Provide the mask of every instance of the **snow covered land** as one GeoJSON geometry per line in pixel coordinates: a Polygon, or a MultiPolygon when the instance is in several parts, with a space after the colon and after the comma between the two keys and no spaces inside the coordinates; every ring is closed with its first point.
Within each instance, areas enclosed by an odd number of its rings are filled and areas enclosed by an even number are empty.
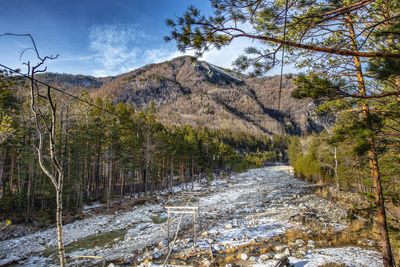
{"type": "MultiPolygon", "coordinates": [[[[173,193],[161,192],[146,204],[132,206],[129,211],[121,211],[110,214],[96,215],[64,225],[64,238],[69,266],[88,266],[102,263],[129,266],[161,266],[170,252],[168,265],[196,265],[211,266],[216,262],[230,266],[274,266],[278,260],[286,256],[292,266],[318,266],[330,263],[343,264],[347,266],[381,266],[381,255],[376,249],[375,241],[362,237],[356,242],[329,241],[350,227],[346,217],[346,210],[334,203],[317,196],[310,190],[310,185],[293,177],[291,166],[271,166],[252,170],[229,177],[195,185],[194,190],[199,193],[198,197],[193,197],[188,204],[188,196],[181,194],[180,187],[174,188],[173,193]],[[167,216],[165,206],[180,205],[199,206],[200,210],[197,226],[196,248],[193,247],[192,232],[192,215],[185,215],[180,222],[180,215],[173,215],[171,229],[171,241],[169,246],[167,240],[167,216]],[[179,223],[180,229],[176,240],[172,243],[172,237],[179,223]],[[94,258],[85,258],[79,256],[97,256],[94,258]]],[[[57,265],[56,234],[55,227],[21,237],[0,242],[0,265],[13,264],[24,266],[46,266],[57,265]]],[[[93,208],[86,207],[83,212],[90,213],[101,205],[97,204],[93,208]]]]}

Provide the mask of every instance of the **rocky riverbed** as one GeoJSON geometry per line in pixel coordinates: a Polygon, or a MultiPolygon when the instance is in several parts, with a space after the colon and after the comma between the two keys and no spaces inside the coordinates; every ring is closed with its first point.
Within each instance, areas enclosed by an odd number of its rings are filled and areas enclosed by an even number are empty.
{"type": "MultiPolygon", "coordinates": [[[[93,216],[64,225],[64,238],[69,266],[87,266],[99,264],[133,266],[162,265],[167,257],[170,265],[219,266],[273,266],[285,256],[293,266],[317,266],[328,264],[335,266],[381,266],[381,257],[376,243],[368,229],[367,222],[360,220],[351,223],[347,221],[347,210],[332,202],[317,196],[311,189],[311,185],[295,178],[290,166],[274,166],[256,169],[209,182],[204,180],[203,183],[187,186],[187,191],[195,191],[197,195],[181,194],[180,187],[174,188],[172,193],[162,192],[146,204],[131,206],[127,210],[93,216]],[[171,243],[167,243],[167,218],[165,206],[179,206],[185,205],[199,207],[199,215],[196,219],[196,246],[194,246],[193,233],[192,214],[171,216],[170,234],[171,243]],[[179,230],[174,242],[175,232],[179,224],[179,230]]],[[[56,233],[54,228],[0,242],[0,265],[44,266],[57,265],[56,233]]],[[[90,214],[95,208],[86,207],[85,212],[90,214]]]]}

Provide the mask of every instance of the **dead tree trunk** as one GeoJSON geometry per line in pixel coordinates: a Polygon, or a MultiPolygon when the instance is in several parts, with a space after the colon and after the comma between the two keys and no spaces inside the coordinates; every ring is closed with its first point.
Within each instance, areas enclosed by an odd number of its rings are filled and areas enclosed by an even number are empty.
{"type": "Polygon", "coordinates": [[[39,108],[36,97],[40,96],[39,88],[33,76],[38,72],[37,68],[41,66],[41,64],[31,68],[28,63],[30,75],[31,109],[35,117],[36,125],[36,129],[38,137],[38,143],[36,147],[39,165],[42,170],[51,181],[56,191],[56,202],[57,206],[56,211],[56,223],[57,229],[58,247],[60,260],[60,264],[62,267],[66,266],[65,252],[64,247],[63,238],[62,215],[63,203],[62,199],[63,193],[63,171],[62,166],[59,162],[56,152],[56,106],[52,99],[50,86],[47,89],[47,94],[46,99],[50,109],[51,117],[49,121],[39,108]],[[46,167],[43,161],[43,155],[44,131],[48,134],[49,138],[49,145],[48,149],[50,154],[51,164],[54,169],[54,173],[46,167]],[[41,128],[44,126],[44,130],[41,128]]]}

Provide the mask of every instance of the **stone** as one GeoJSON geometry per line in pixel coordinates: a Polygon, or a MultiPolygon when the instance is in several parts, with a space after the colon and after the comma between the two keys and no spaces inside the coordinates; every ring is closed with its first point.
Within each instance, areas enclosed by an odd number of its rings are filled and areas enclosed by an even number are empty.
{"type": "Polygon", "coordinates": [[[130,234],[126,234],[124,237],[124,241],[128,242],[129,241],[131,240],[131,235],[130,234]]]}
{"type": "Polygon", "coordinates": [[[307,247],[311,248],[315,248],[315,242],[313,240],[309,240],[307,244],[307,247]]]}
{"type": "Polygon", "coordinates": [[[206,231],[207,232],[203,232],[200,236],[202,238],[203,238],[207,237],[209,233],[206,231]]]}
{"type": "Polygon", "coordinates": [[[146,251],[143,256],[148,259],[152,257],[151,253],[147,251],[146,251]]]}
{"type": "Polygon", "coordinates": [[[161,241],[158,243],[158,247],[159,249],[163,249],[167,247],[168,245],[168,241],[166,240],[162,240],[164,241],[161,241]]]}
{"type": "Polygon", "coordinates": [[[249,261],[254,262],[256,261],[256,258],[253,256],[252,255],[249,259],[249,261]]]}
{"type": "Polygon", "coordinates": [[[213,248],[214,250],[218,251],[218,252],[222,250],[218,245],[214,245],[213,248]]]}
{"type": "Polygon", "coordinates": [[[248,254],[242,253],[240,257],[242,261],[243,260],[247,260],[248,256],[246,255],[248,254]]]}
{"type": "Polygon", "coordinates": [[[270,255],[265,254],[261,254],[263,255],[260,255],[260,260],[265,261],[267,261],[270,257],[270,255]]]}
{"type": "Polygon", "coordinates": [[[210,261],[206,260],[204,261],[203,262],[203,266],[210,267],[208,266],[212,266],[211,265],[210,261]]]}
{"type": "Polygon", "coordinates": [[[225,224],[225,229],[232,229],[233,228],[232,224],[227,224],[226,226],[225,224]]]}
{"type": "Polygon", "coordinates": [[[287,257],[282,253],[278,253],[274,255],[274,259],[279,260],[283,258],[283,257],[287,257]]]}
{"type": "Polygon", "coordinates": [[[107,266],[110,267],[115,267],[114,263],[111,263],[107,266]]]}
{"type": "Polygon", "coordinates": [[[284,255],[289,256],[291,255],[291,253],[289,249],[287,247],[284,252],[284,255]]]}
{"type": "Polygon", "coordinates": [[[289,265],[290,263],[289,264],[289,260],[285,255],[284,257],[280,258],[278,262],[276,263],[275,267],[284,267],[289,265]]]}
{"type": "Polygon", "coordinates": [[[126,232],[133,235],[138,233],[139,231],[140,230],[136,228],[132,228],[130,229],[126,232]]]}

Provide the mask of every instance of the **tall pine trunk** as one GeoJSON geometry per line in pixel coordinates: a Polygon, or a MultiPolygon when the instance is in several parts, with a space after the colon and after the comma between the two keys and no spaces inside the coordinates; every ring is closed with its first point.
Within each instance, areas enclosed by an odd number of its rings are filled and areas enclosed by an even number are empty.
{"type": "MultiPolygon", "coordinates": [[[[370,147],[368,153],[370,168],[374,191],[375,203],[377,211],[377,221],[379,229],[383,256],[383,263],[385,267],[389,267],[394,266],[394,260],[392,255],[387,223],[384,203],[384,199],[382,191],[379,167],[375,140],[374,136],[368,136],[366,139],[370,147]]],[[[359,94],[363,96],[367,96],[360,58],[354,55],[353,59],[356,72],[359,94]]],[[[354,50],[358,52],[358,47],[356,41],[356,37],[352,19],[348,13],[346,20],[352,44],[354,50]]],[[[362,107],[362,117],[369,130],[373,131],[373,127],[370,114],[370,110],[368,104],[364,103],[362,107]]]]}

